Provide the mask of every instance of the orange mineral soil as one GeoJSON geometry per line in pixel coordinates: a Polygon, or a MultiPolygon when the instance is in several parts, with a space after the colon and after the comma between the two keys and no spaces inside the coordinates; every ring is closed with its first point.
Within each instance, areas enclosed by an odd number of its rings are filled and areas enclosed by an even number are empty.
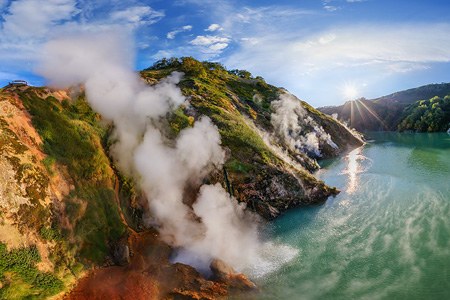
{"type": "Polygon", "coordinates": [[[113,266],[96,269],[90,272],[86,277],[82,278],[72,291],[66,295],[63,299],[106,299],[110,300],[117,299],[130,299],[134,300],[147,299],[218,299],[223,298],[229,294],[226,283],[207,280],[192,267],[180,263],[173,264],[168,260],[172,249],[160,240],[156,231],[151,230],[143,233],[129,233],[128,244],[130,248],[130,263],[126,266],[113,266]]]}

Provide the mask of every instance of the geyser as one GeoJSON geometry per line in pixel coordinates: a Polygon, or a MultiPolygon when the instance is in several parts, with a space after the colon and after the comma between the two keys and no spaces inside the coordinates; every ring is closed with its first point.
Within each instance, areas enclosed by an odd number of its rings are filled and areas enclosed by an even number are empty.
{"type": "Polygon", "coordinates": [[[170,142],[165,136],[161,119],[187,101],[176,85],[184,74],[175,72],[154,86],[147,86],[133,70],[133,41],[126,33],[101,32],[103,33],[76,34],[55,39],[45,45],[38,70],[54,87],[67,87],[83,83],[89,104],[106,120],[112,122],[114,128],[111,154],[122,172],[132,176],[149,201],[151,214],[155,219],[162,237],[166,242],[179,249],[177,261],[188,263],[201,270],[206,270],[213,258],[220,258],[238,271],[256,276],[272,270],[291,259],[297,254],[296,250],[260,240],[258,236],[257,217],[246,210],[219,185],[201,185],[202,180],[214,169],[221,168],[225,158],[217,128],[208,117],[200,117],[192,127],[182,130],[176,140],[170,142]],[[185,189],[190,186],[199,187],[199,192],[192,206],[184,204],[185,189]]]}

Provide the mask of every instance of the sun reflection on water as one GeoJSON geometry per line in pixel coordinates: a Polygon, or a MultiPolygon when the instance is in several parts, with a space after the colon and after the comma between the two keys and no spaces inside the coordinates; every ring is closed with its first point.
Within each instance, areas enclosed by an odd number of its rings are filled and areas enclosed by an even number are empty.
{"type": "Polygon", "coordinates": [[[348,178],[348,182],[347,186],[346,193],[351,194],[355,192],[359,184],[359,178],[358,174],[364,172],[361,162],[367,158],[361,154],[363,147],[359,147],[350,152],[345,158],[348,162],[347,167],[341,174],[347,174],[348,178]]]}

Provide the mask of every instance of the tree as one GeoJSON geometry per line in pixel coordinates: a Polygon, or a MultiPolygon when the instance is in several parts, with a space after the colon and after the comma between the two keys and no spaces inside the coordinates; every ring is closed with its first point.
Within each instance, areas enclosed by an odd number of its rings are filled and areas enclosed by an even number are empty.
{"type": "Polygon", "coordinates": [[[184,57],[180,60],[182,60],[181,65],[181,69],[185,74],[189,76],[206,77],[207,74],[205,68],[202,63],[198,61],[191,57],[184,57]]]}

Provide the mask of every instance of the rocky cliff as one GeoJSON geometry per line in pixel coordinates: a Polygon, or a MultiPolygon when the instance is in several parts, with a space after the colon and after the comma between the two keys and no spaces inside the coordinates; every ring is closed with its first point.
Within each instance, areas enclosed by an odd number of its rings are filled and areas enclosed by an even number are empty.
{"type": "MultiPolygon", "coordinates": [[[[76,299],[98,299],[115,295],[128,298],[127,289],[135,289],[134,298],[143,299],[168,297],[215,298],[226,295],[232,283],[215,279],[209,280],[187,265],[169,263],[171,248],[159,240],[157,233],[142,221],[149,213],[142,195],[132,180],[118,172],[108,154],[111,143],[109,125],[87,105],[82,87],[61,91],[25,86],[9,86],[0,90],[0,296],[6,299],[61,297],[79,282],[78,286],[66,297],[76,299]]],[[[193,125],[200,115],[207,115],[218,128],[226,154],[226,162],[223,169],[212,172],[205,180],[211,183],[220,183],[240,202],[267,219],[272,219],[291,207],[323,202],[338,191],[315,178],[312,172],[318,168],[317,159],[337,156],[348,149],[362,144],[361,139],[337,121],[319,112],[286,91],[267,84],[261,77],[252,78],[248,73],[231,72],[216,63],[202,63],[190,58],[163,61],[141,72],[142,79],[152,86],[175,70],[185,74],[179,86],[189,101],[163,120],[167,139],[175,138],[182,129],[193,125]]],[[[242,287],[243,280],[234,285],[242,287]]]]}

